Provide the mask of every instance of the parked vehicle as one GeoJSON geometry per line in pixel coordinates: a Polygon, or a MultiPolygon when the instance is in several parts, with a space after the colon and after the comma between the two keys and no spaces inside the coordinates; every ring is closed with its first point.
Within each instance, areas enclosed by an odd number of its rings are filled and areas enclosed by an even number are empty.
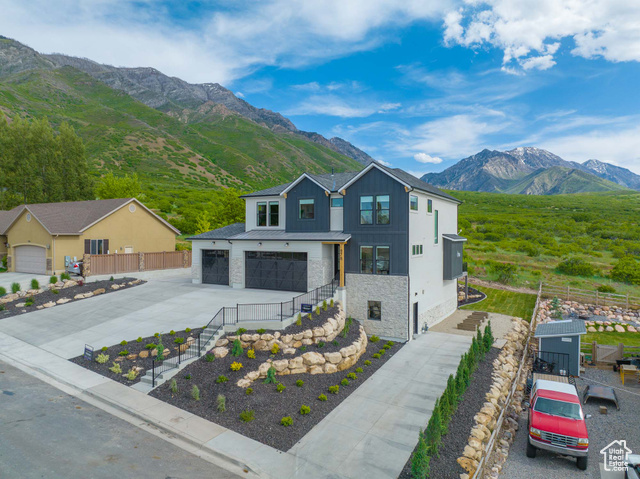
{"type": "Polygon", "coordinates": [[[629,454],[627,457],[627,468],[625,472],[625,479],[640,479],[640,455],[636,454],[629,454]]]}
{"type": "Polygon", "coordinates": [[[527,456],[534,459],[537,450],[541,449],[577,458],[577,467],[582,470],[587,469],[589,440],[585,419],[576,387],[566,382],[555,381],[546,379],[536,379],[531,390],[529,409],[527,456]]]}
{"type": "Polygon", "coordinates": [[[66,269],[67,273],[74,274],[82,276],[83,274],[83,262],[81,261],[73,261],[75,262],[70,262],[66,269]]]}

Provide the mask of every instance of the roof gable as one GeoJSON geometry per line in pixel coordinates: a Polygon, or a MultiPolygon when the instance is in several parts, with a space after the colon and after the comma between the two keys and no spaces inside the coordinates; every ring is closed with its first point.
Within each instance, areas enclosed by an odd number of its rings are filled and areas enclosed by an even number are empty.
{"type": "Polygon", "coordinates": [[[296,180],[289,184],[280,194],[285,195],[290,191],[297,185],[306,179],[310,181],[316,185],[327,193],[330,193],[330,190],[328,189],[312,176],[306,173],[301,174],[296,180]]]}

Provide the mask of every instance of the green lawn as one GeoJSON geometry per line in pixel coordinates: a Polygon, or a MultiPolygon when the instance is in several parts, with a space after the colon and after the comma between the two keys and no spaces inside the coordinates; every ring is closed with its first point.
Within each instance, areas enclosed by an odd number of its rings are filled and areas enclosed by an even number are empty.
{"type": "Polygon", "coordinates": [[[519,293],[497,289],[477,286],[472,286],[481,291],[487,295],[486,299],[478,303],[470,305],[464,306],[460,309],[470,310],[485,311],[520,317],[530,322],[536,302],[536,295],[531,294],[519,293]]]}
{"type": "MultiPolygon", "coordinates": [[[[626,347],[633,346],[640,347],[640,333],[622,333],[613,331],[615,332],[606,332],[588,333],[581,337],[581,350],[586,353],[591,354],[592,348],[592,342],[595,341],[600,344],[617,346],[619,343],[623,343],[626,347]]],[[[625,351],[625,356],[640,354],[640,350],[636,349],[625,351]]]]}

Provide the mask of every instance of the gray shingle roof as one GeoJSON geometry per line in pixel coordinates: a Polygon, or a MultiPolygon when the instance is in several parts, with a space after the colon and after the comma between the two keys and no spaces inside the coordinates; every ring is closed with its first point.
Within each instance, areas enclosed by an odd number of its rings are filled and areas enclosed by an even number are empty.
{"type": "Polygon", "coordinates": [[[407,172],[398,168],[390,168],[378,163],[379,166],[413,188],[438,196],[452,200],[461,204],[461,201],[454,197],[442,191],[436,187],[425,182],[407,172]]]}
{"type": "Polygon", "coordinates": [[[5,235],[7,229],[10,225],[20,213],[23,208],[21,207],[17,207],[13,209],[8,211],[0,211],[0,234],[5,235]]]}
{"type": "Polygon", "coordinates": [[[235,223],[214,230],[197,235],[187,238],[187,240],[223,240],[228,239],[232,237],[245,231],[245,223],[235,223]]]}
{"type": "Polygon", "coordinates": [[[535,333],[535,337],[540,338],[540,337],[569,336],[586,334],[586,328],[583,321],[565,320],[560,321],[554,321],[537,325],[535,333]]]}
{"type": "Polygon", "coordinates": [[[277,196],[281,194],[291,183],[279,185],[273,187],[253,192],[246,194],[241,196],[241,198],[249,197],[272,196],[277,196]]]}

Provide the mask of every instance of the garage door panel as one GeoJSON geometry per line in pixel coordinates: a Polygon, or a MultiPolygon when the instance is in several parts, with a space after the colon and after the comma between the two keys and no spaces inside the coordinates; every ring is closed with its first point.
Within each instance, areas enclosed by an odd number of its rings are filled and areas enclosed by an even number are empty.
{"type": "Polygon", "coordinates": [[[43,275],[47,274],[46,265],[46,249],[42,247],[30,245],[16,246],[14,251],[15,261],[15,271],[25,273],[41,274],[43,275]]]}
{"type": "Polygon", "coordinates": [[[229,250],[202,250],[202,282],[208,284],[214,284],[229,285],[229,250]]]}
{"type": "Polygon", "coordinates": [[[249,252],[245,253],[245,288],[264,289],[307,292],[307,258],[306,253],[249,252]]]}

